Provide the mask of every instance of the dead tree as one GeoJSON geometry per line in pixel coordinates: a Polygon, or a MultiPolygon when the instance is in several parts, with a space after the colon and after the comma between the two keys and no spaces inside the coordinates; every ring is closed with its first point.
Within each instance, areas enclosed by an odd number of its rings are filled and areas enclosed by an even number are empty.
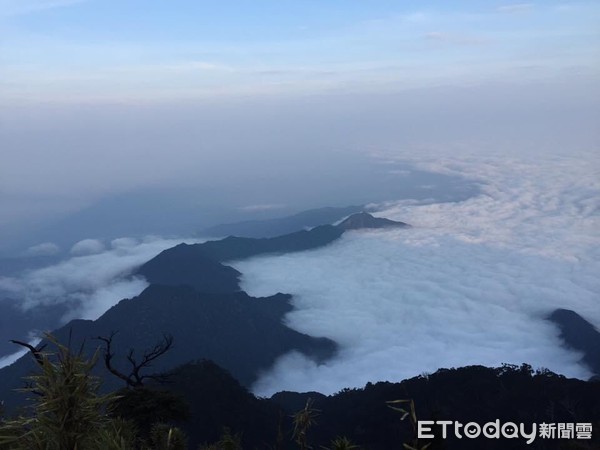
{"type": "Polygon", "coordinates": [[[129,373],[125,373],[115,368],[112,363],[114,355],[114,351],[112,347],[112,342],[116,332],[113,331],[109,337],[98,336],[97,339],[105,343],[104,354],[104,362],[108,371],[125,382],[128,387],[137,388],[144,385],[144,380],[148,379],[162,382],[166,381],[166,374],[144,374],[141,372],[150,367],[154,361],[172,348],[173,344],[173,337],[168,334],[163,334],[163,338],[151,348],[145,350],[139,360],[135,357],[135,350],[131,348],[126,357],[131,367],[129,373]]]}

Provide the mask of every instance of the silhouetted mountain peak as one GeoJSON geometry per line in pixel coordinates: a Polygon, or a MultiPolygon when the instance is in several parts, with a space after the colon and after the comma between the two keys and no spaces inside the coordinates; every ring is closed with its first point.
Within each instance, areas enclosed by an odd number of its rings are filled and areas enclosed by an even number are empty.
{"type": "Polygon", "coordinates": [[[352,215],[347,218],[339,224],[337,226],[342,229],[346,230],[365,229],[394,228],[402,228],[409,227],[409,225],[403,222],[395,221],[388,219],[375,217],[368,213],[364,212],[360,212],[352,215]]]}
{"type": "Polygon", "coordinates": [[[238,280],[241,274],[233,268],[222,264],[207,256],[195,246],[183,243],[164,251],[140,267],[138,273],[145,277],[150,283],[172,286],[179,286],[184,285],[191,286],[199,292],[216,293],[222,293],[235,292],[239,290],[238,280]]]}
{"type": "Polygon", "coordinates": [[[600,332],[590,323],[574,311],[566,309],[555,309],[548,318],[548,319],[556,324],[561,331],[561,337],[567,346],[580,351],[584,353],[582,360],[595,374],[596,376],[600,376],[600,332]]]}
{"type": "Polygon", "coordinates": [[[231,236],[218,241],[211,241],[195,245],[207,256],[217,261],[228,261],[246,258],[261,254],[273,254],[293,252],[308,250],[324,246],[339,238],[343,233],[343,231],[331,225],[322,225],[309,230],[311,231],[303,230],[271,238],[250,238],[231,236]]]}

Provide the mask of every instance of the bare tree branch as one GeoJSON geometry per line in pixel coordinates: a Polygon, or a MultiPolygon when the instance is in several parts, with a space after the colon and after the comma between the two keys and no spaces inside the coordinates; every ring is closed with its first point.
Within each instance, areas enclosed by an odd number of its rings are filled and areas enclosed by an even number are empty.
{"type": "Polygon", "coordinates": [[[161,374],[142,374],[143,370],[149,368],[155,360],[171,349],[173,345],[173,337],[164,333],[163,339],[156,344],[150,349],[145,350],[142,355],[140,363],[135,356],[135,351],[132,347],[127,353],[126,358],[131,366],[131,370],[128,375],[114,368],[111,362],[114,355],[111,347],[113,338],[117,332],[112,332],[108,338],[99,336],[98,339],[105,343],[105,358],[104,356],[105,365],[112,374],[125,381],[128,386],[133,387],[139,387],[143,385],[145,379],[150,379],[163,382],[166,381],[166,376],[161,374]]]}
{"type": "MultiPolygon", "coordinates": [[[[17,340],[9,340],[13,343],[27,348],[34,357],[38,365],[43,366],[43,358],[42,351],[46,348],[47,344],[40,345],[38,346],[34,346],[28,343],[17,340]]],[[[43,396],[43,394],[33,388],[33,382],[26,382],[24,389],[38,396],[43,396]]]]}
{"type": "Polygon", "coordinates": [[[42,353],[43,349],[48,345],[44,344],[40,346],[36,347],[28,343],[16,340],[10,340],[10,342],[27,348],[31,352],[35,359],[38,364],[41,365],[43,364],[43,358],[42,353]]]}
{"type": "Polygon", "coordinates": [[[111,347],[113,339],[117,332],[113,331],[108,338],[100,336],[99,335],[96,339],[103,341],[105,344],[104,358],[105,366],[109,372],[121,379],[127,383],[127,385],[133,386],[133,385],[129,377],[124,374],[113,367],[111,361],[114,355],[111,347]]]}

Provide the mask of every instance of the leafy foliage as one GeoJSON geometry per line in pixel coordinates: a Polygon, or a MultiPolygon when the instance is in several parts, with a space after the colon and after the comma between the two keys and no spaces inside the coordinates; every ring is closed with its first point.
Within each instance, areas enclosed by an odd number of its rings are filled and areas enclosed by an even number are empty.
{"type": "Polygon", "coordinates": [[[341,437],[339,436],[331,441],[330,447],[321,447],[325,450],[358,450],[359,448],[357,445],[353,444],[351,440],[346,437],[341,437]]]}
{"type": "Polygon", "coordinates": [[[135,425],[141,436],[147,436],[150,432],[153,425],[159,423],[165,423],[182,422],[189,418],[190,414],[188,405],[181,396],[167,390],[148,387],[140,387],[136,388],[125,388],[117,392],[117,394],[109,403],[108,408],[110,415],[114,417],[119,417],[129,421],[135,425]]]}
{"type": "Polygon", "coordinates": [[[304,408],[293,415],[294,430],[293,435],[296,442],[301,450],[305,450],[309,448],[307,435],[310,428],[316,424],[316,418],[319,414],[320,411],[313,407],[314,401],[310,398],[308,398],[304,408]]]}
{"type": "Polygon", "coordinates": [[[46,337],[57,349],[55,353],[39,353],[34,354],[41,371],[29,377],[30,385],[23,390],[33,396],[33,416],[20,416],[14,419],[5,421],[0,424],[0,448],[20,450],[42,449],[46,450],[81,449],[122,449],[131,446],[131,427],[123,421],[115,422],[104,413],[106,403],[114,397],[98,395],[100,380],[91,373],[97,359],[96,355],[90,360],[84,359],[81,354],[73,353],[70,349],[54,340],[50,335],[46,337]]]}
{"type": "Polygon", "coordinates": [[[163,423],[157,423],[151,429],[149,441],[149,448],[153,450],[185,450],[187,447],[187,439],[183,432],[177,428],[175,428],[163,423]]]}
{"type": "MultiPolygon", "coordinates": [[[[186,437],[176,424],[189,432],[191,448],[202,442],[214,442],[199,448],[206,450],[240,450],[244,448],[311,449],[337,450],[367,448],[373,450],[397,448],[403,443],[405,449],[482,449],[482,441],[449,439],[418,443],[415,439],[416,410],[418,405],[419,419],[487,422],[491,420],[530,422],[592,422],[594,429],[600,427],[600,383],[569,379],[554,374],[546,369],[534,371],[530,365],[505,365],[496,369],[474,366],[458,369],[444,369],[427,376],[420,376],[398,383],[370,383],[363,389],[345,389],[330,397],[314,393],[279,393],[271,399],[257,399],[220,367],[208,361],[187,364],[172,372],[170,384],[159,389],[152,385],[126,389],[111,395],[100,395],[100,380],[91,373],[98,355],[87,359],[48,338],[55,351],[49,352],[35,347],[32,352],[40,371],[30,377],[25,390],[31,397],[31,414],[0,420],[0,450],[15,450],[178,450],[186,448],[186,437]],[[185,404],[175,393],[183,395],[190,403],[190,415],[187,421],[185,404]],[[412,399],[389,402],[390,398],[412,399]],[[328,447],[316,445],[329,442],[328,447]]],[[[545,448],[599,448],[596,434],[585,444],[576,441],[544,442],[545,448]]],[[[489,440],[484,444],[487,449],[504,449],[506,442],[489,440]]]]}
{"type": "Polygon", "coordinates": [[[207,444],[199,446],[199,450],[242,450],[242,440],[240,434],[232,434],[229,428],[225,427],[222,435],[219,441],[213,444],[207,444]]]}
{"type": "Polygon", "coordinates": [[[429,443],[419,447],[419,442],[417,428],[418,421],[414,401],[411,399],[402,399],[400,400],[386,401],[389,408],[390,408],[401,413],[402,415],[400,420],[405,420],[408,416],[413,430],[413,438],[410,444],[404,443],[403,446],[406,450],[425,450],[432,444],[429,443]],[[395,405],[399,405],[402,404],[409,404],[409,411],[403,408],[395,405]]]}

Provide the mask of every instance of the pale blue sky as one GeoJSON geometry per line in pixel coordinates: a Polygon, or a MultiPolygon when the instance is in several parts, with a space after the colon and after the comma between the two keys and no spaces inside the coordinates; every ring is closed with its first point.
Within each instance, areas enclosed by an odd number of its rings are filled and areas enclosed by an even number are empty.
{"type": "Polygon", "coordinates": [[[6,100],[115,101],[176,99],[220,95],[253,95],[334,91],[384,91],[436,85],[480,83],[485,81],[532,80],[568,74],[590,76],[600,72],[600,4],[596,2],[567,2],[507,3],[491,1],[446,2],[337,0],[327,1],[269,1],[49,0],[0,0],[1,53],[3,96],[6,100]]]}
{"type": "Polygon", "coordinates": [[[597,148],[600,87],[600,1],[546,1],[514,3],[494,1],[243,0],[236,1],[148,0],[0,0],[0,241],[12,241],[11,235],[27,233],[27,226],[67,215],[116,195],[180,187],[198,189],[198,197],[235,208],[274,203],[273,192],[295,199],[302,193],[307,204],[320,207],[331,180],[347,181],[352,168],[369,166],[368,175],[357,177],[356,188],[381,176],[376,155],[381,151],[436,149],[442,154],[455,154],[459,149],[496,154],[558,151],[567,153],[579,148],[597,148]],[[242,201],[251,190],[255,197],[242,201]],[[301,193],[296,186],[310,187],[301,193]]]}

